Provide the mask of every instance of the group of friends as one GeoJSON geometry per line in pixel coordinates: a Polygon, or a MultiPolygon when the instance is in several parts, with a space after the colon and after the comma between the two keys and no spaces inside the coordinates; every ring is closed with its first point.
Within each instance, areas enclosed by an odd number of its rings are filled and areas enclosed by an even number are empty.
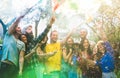
{"type": "Polygon", "coordinates": [[[34,37],[32,30],[32,26],[30,25],[26,28],[24,33],[21,32],[21,27],[20,29],[19,23],[22,18],[24,18],[24,15],[18,18],[9,28],[4,37],[3,43],[2,54],[0,72],[0,78],[50,78],[117,78],[115,71],[115,67],[116,61],[118,62],[120,56],[116,57],[115,57],[115,51],[108,40],[106,35],[103,30],[101,26],[99,26],[98,31],[99,31],[100,39],[94,46],[90,44],[92,43],[87,39],[87,34],[88,34],[87,30],[83,28],[80,29],[80,41],[79,43],[75,43],[73,38],[71,36],[75,29],[72,29],[64,39],[60,41],[58,41],[58,31],[54,30],[50,32],[50,37],[47,36],[47,35],[53,24],[55,20],[55,19],[54,15],[50,20],[47,26],[43,32],[35,38],[34,37]],[[47,43],[49,38],[51,43],[47,43]],[[114,59],[117,58],[117,60],[116,60],[114,59]]]}

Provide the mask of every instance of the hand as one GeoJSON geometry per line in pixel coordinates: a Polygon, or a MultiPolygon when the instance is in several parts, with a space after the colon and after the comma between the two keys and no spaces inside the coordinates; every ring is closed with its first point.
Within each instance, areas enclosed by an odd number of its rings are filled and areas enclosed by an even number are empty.
{"type": "Polygon", "coordinates": [[[58,52],[56,51],[52,52],[55,54],[58,52]]]}
{"type": "Polygon", "coordinates": [[[49,56],[52,56],[56,54],[58,52],[56,51],[52,52],[51,53],[50,51],[49,56]]]}
{"type": "Polygon", "coordinates": [[[31,52],[34,53],[36,52],[35,49],[32,49],[31,52]]]}
{"type": "Polygon", "coordinates": [[[19,71],[19,76],[22,76],[22,71],[19,71]]]}
{"type": "Polygon", "coordinates": [[[50,26],[52,26],[52,25],[55,21],[55,16],[51,16],[53,17],[50,19],[50,26]]]}
{"type": "Polygon", "coordinates": [[[52,56],[54,55],[54,52],[51,52],[47,55],[52,56]]]}
{"type": "Polygon", "coordinates": [[[94,66],[95,64],[93,60],[87,60],[89,66],[94,66]]]}

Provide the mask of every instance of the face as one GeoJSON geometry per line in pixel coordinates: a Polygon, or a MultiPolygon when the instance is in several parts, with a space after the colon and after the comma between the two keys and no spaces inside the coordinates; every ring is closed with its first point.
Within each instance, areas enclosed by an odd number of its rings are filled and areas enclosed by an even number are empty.
{"type": "Polygon", "coordinates": [[[83,40],[84,37],[85,39],[87,35],[87,31],[84,29],[83,28],[80,32],[80,36],[83,40]]]}
{"type": "Polygon", "coordinates": [[[21,39],[24,43],[27,43],[27,37],[24,35],[23,36],[22,34],[21,39]]]}
{"type": "Polygon", "coordinates": [[[56,31],[54,31],[52,32],[50,37],[52,42],[54,43],[57,42],[58,36],[58,32],[56,31]]]}
{"type": "Polygon", "coordinates": [[[73,39],[72,38],[68,38],[67,43],[68,45],[72,45],[73,43],[73,39]]]}
{"type": "Polygon", "coordinates": [[[21,34],[21,28],[20,27],[16,27],[16,29],[15,29],[17,34],[21,34]]]}
{"type": "Polygon", "coordinates": [[[86,39],[85,38],[83,45],[85,49],[88,49],[89,45],[90,45],[88,40],[86,39]]]}
{"type": "Polygon", "coordinates": [[[97,47],[100,52],[104,53],[105,49],[104,44],[104,42],[100,41],[99,43],[98,41],[97,47]]]}
{"type": "Polygon", "coordinates": [[[31,33],[32,31],[32,26],[28,26],[26,30],[27,33],[31,33]]]}

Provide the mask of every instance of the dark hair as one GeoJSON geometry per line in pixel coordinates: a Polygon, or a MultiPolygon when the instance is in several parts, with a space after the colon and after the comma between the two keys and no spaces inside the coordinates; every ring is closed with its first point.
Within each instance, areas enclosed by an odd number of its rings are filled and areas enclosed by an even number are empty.
{"type": "Polygon", "coordinates": [[[20,39],[23,43],[22,38],[22,35],[26,36],[27,40],[27,43],[24,43],[25,45],[25,56],[27,53],[29,48],[28,45],[28,39],[25,33],[24,35],[23,32],[19,37],[19,41],[20,39]]]}
{"type": "Polygon", "coordinates": [[[28,40],[28,42],[32,43],[34,38],[32,31],[31,33],[25,33],[28,40]]]}
{"type": "Polygon", "coordinates": [[[26,34],[24,34],[22,33],[19,37],[18,39],[22,41],[22,35],[24,35],[26,36],[27,39],[27,37],[26,34]]]}
{"type": "Polygon", "coordinates": [[[73,43],[71,47],[67,45],[69,44],[65,43],[64,47],[65,45],[67,52],[68,55],[70,49],[72,49],[72,53],[74,50],[74,45],[73,43]]]}
{"type": "Polygon", "coordinates": [[[80,47],[81,51],[84,51],[85,49],[83,45],[85,40],[87,40],[89,44],[87,51],[87,52],[90,56],[92,53],[92,49],[91,51],[89,40],[87,39],[83,39],[80,44],[80,47]]]}

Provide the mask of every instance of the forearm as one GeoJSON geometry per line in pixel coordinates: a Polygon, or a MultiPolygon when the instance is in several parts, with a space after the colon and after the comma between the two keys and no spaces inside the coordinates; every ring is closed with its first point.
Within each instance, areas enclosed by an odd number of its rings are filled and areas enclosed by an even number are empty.
{"type": "Polygon", "coordinates": [[[39,34],[39,35],[35,41],[35,45],[39,42],[40,42],[44,39],[45,35],[46,37],[51,27],[49,24],[48,24],[44,31],[43,30],[42,34],[39,34]]]}
{"type": "Polygon", "coordinates": [[[7,30],[7,26],[5,25],[1,19],[0,18],[0,22],[3,28],[3,33],[5,34],[7,30]]]}
{"type": "Polygon", "coordinates": [[[39,60],[43,59],[47,59],[51,56],[47,53],[42,53],[44,54],[38,54],[39,58],[39,60]]]}
{"type": "Polygon", "coordinates": [[[10,26],[9,30],[8,30],[11,35],[14,31],[15,33],[15,29],[18,25],[20,21],[23,17],[24,16],[20,16],[12,25],[13,26],[10,26]]]}
{"type": "Polygon", "coordinates": [[[72,54],[72,52],[68,52],[70,53],[66,56],[66,61],[70,61],[69,60],[72,54]]]}
{"type": "Polygon", "coordinates": [[[57,53],[55,52],[48,52],[50,53],[45,53],[44,55],[44,59],[47,59],[55,55],[57,53]]]}
{"type": "Polygon", "coordinates": [[[49,55],[45,53],[46,54],[42,53],[44,54],[38,54],[38,56],[43,58],[44,57],[49,55]]]}
{"type": "Polygon", "coordinates": [[[39,58],[39,60],[44,59],[49,59],[47,58],[52,57],[47,53],[43,54],[38,54],[39,58]]]}
{"type": "Polygon", "coordinates": [[[19,61],[19,71],[21,71],[22,72],[24,64],[24,57],[21,57],[19,61]]]}
{"type": "Polygon", "coordinates": [[[37,48],[39,47],[39,43],[37,43],[37,44],[31,51],[30,49],[30,53],[25,56],[25,59],[30,59],[28,58],[32,57],[32,55],[36,53],[37,48]]]}
{"type": "Polygon", "coordinates": [[[22,74],[22,72],[24,64],[24,52],[22,51],[20,52],[19,61],[19,74],[22,74]]]}
{"type": "Polygon", "coordinates": [[[25,56],[25,60],[29,59],[30,58],[31,58],[34,53],[35,52],[31,52],[25,56]]]}
{"type": "MultiPolygon", "coordinates": [[[[50,24],[48,24],[44,31],[43,31],[41,35],[43,35],[40,41],[39,39],[40,42],[45,36],[46,36],[50,30],[52,25],[50,24]]],[[[41,36],[40,35],[40,37],[41,37],[41,36]]],[[[38,38],[39,38],[39,37],[38,36],[38,38]]]]}
{"type": "Polygon", "coordinates": [[[72,60],[72,54],[68,60],[68,63],[71,64],[72,60]]]}

